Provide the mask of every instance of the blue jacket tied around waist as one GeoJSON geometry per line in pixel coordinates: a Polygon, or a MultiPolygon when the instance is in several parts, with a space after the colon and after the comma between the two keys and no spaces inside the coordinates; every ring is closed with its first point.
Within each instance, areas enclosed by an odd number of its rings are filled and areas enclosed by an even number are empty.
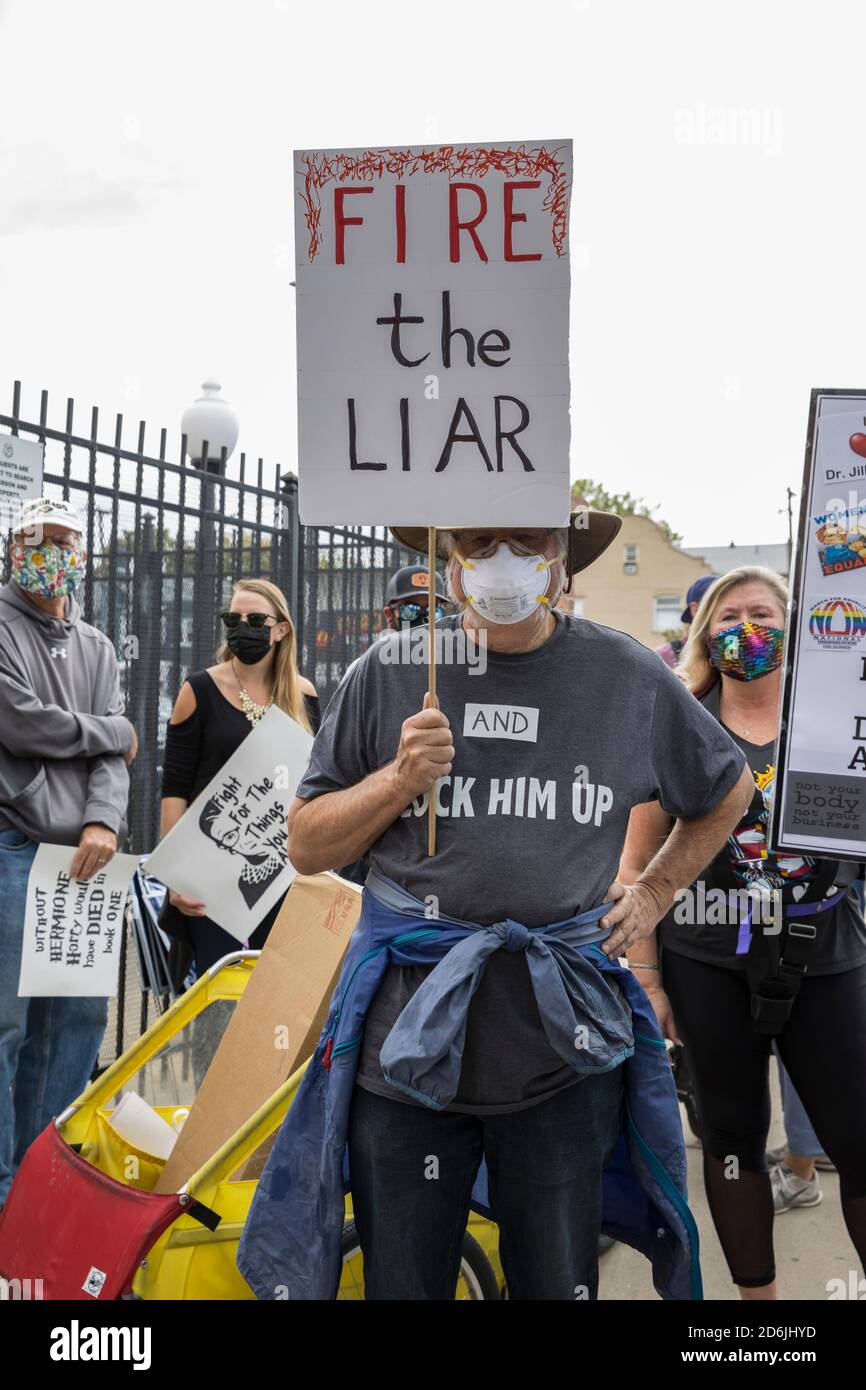
{"type": "MultiPolygon", "coordinates": [[[[485,927],[444,916],[426,919],[422,902],[373,870],[367,880],[361,912],[329,1010],[328,1021],[261,1176],[238,1249],[238,1268],[260,1299],[331,1300],[340,1282],[344,1195],[350,1186],[347,1152],[349,1114],[365,1018],[387,965],[436,965],[401,1013],[379,1053],[384,1075],[395,1088],[438,1110],[448,1105],[458,1089],[469,1004],[489,956],[498,949],[524,950],[547,1040],[576,1072],[602,1073],[624,1064],[625,1084],[619,1136],[603,1178],[603,1231],[645,1253],[651,1262],[655,1287],[664,1299],[701,1299],[697,1230],[687,1204],[685,1152],[675,1087],[663,1039],[647,995],[632,974],[598,948],[607,933],[596,925],[609,904],[533,931],[509,919],[485,927]]],[[[482,1163],[473,1189],[472,1208],[495,1220],[488,1203],[486,1166],[482,1163]]]]}

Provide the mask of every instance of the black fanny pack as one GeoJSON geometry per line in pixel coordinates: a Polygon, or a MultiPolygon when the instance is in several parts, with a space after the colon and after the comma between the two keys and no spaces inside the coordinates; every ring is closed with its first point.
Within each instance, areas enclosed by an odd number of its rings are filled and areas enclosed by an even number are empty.
{"type": "Polygon", "coordinates": [[[821,895],[816,901],[805,903],[792,902],[784,905],[782,926],[778,935],[766,937],[766,953],[745,956],[745,969],[751,992],[751,1017],[754,1031],[762,1035],[777,1036],[787,1021],[815,949],[818,933],[827,922],[827,916],[845,897],[859,870],[858,864],[823,861],[817,881],[809,886],[821,895]]]}

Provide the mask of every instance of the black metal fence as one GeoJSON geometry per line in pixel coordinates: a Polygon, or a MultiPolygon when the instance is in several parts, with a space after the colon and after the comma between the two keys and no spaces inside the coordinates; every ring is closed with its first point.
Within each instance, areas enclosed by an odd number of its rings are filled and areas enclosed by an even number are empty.
{"type": "MultiPolygon", "coordinates": [[[[14,383],[11,414],[0,414],[0,432],[36,439],[45,444],[44,493],[73,500],[82,515],[90,566],[81,596],[84,619],[106,632],[117,651],[127,712],[138,730],[140,748],[131,773],[129,850],[145,855],[158,838],[160,785],[165,729],[175,698],[187,674],[214,663],[219,642],[219,617],[238,578],[265,577],[278,585],[286,595],[296,628],[299,668],[316,686],[324,706],[344,673],[381,627],[385,587],[390,572],[418,557],[393,542],[386,530],[357,527],[304,528],[299,521],[296,476],[241,453],[238,459],[188,459],[186,436],[179,435],[174,458],[169,457],[168,430],[160,429],[154,452],[145,421],[131,428],[118,413],[107,427],[94,406],[84,427],[77,425],[75,401],[67,398],[63,420],[50,422],[48,393],[42,390],[37,411],[24,409],[20,382],[14,383]]],[[[7,560],[4,548],[1,577],[5,580],[7,560]]],[[[133,1036],[121,1020],[120,1033],[133,1036]]]]}
{"type": "Polygon", "coordinates": [[[154,846],[158,832],[160,775],[166,723],[185,675],[214,663],[219,642],[219,616],[240,577],[267,577],[286,593],[296,627],[300,669],[315,683],[324,705],[344,673],[381,626],[387,575],[413,557],[382,530],[344,527],[304,528],[298,518],[296,476],[247,457],[189,462],[185,436],[180,436],[176,462],[167,457],[167,430],[160,430],[156,453],[148,453],[146,422],[138,423],[134,446],[124,441],[124,416],[117,414],[106,438],[96,406],[91,410],[87,431],[75,430],[75,401],[67,399],[63,425],[49,424],[49,397],[43,390],[36,415],[22,411],[20,383],[14,385],[11,415],[0,414],[0,431],[37,439],[45,445],[44,492],[74,501],[83,517],[90,562],[81,598],[84,619],[107,633],[117,652],[128,713],[139,733],[140,751],[132,769],[130,849],[143,854],[154,846]]]}

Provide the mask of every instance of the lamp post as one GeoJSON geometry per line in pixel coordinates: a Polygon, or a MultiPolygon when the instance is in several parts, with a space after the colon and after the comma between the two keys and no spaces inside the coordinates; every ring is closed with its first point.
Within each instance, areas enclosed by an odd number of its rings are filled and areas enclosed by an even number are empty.
{"type": "Polygon", "coordinates": [[[202,395],[184,410],[181,420],[181,430],[186,439],[186,451],[189,462],[201,472],[200,495],[200,513],[196,549],[196,570],[193,589],[193,621],[192,664],[196,671],[209,663],[214,648],[217,606],[219,601],[217,592],[216,533],[214,506],[216,479],[223,476],[227,462],[237,443],[239,424],[237,414],[221,395],[221,384],[212,377],[202,383],[202,395]]]}

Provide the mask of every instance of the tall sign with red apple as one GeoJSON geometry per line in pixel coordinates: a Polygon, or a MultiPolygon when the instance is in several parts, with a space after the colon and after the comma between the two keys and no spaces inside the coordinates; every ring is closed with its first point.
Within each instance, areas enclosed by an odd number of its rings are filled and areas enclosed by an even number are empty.
{"type": "Polygon", "coordinates": [[[813,390],[811,400],[796,560],[792,581],[792,611],[788,634],[777,781],[771,835],[774,848],[835,859],[866,860],[866,391],[813,390]]]}

